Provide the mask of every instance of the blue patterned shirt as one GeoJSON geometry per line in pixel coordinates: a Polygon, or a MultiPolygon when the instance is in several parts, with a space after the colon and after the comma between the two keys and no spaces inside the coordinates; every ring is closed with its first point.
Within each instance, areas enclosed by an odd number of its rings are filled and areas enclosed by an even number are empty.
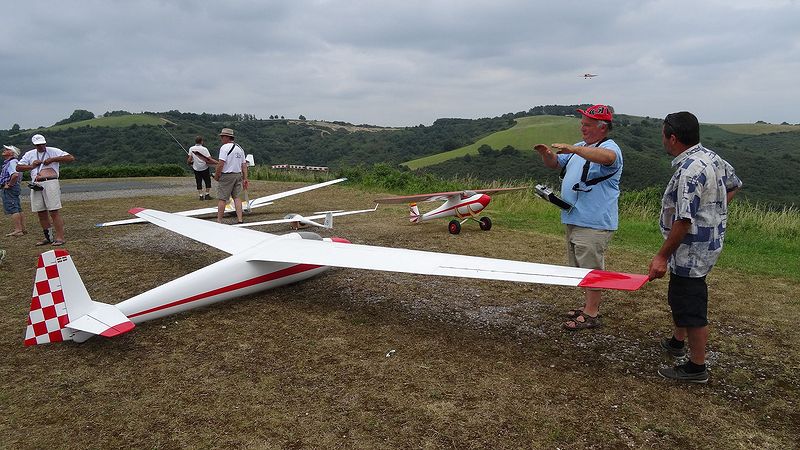
{"type": "Polygon", "coordinates": [[[691,227],[681,243],[669,260],[669,270],[679,276],[696,278],[705,276],[713,267],[721,253],[727,222],[727,193],[742,186],[742,182],[735,174],[734,168],[714,152],[697,143],[673,159],[672,164],[676,169],[663,195],[660,228],[666,240],[674,221],[684,219],[691,220],[691,227]]]}
{"type": "Polygon", "coordinates": [[[17,161],[15,158],[9,158],[8,160],[4,160],[2,164],[2,170],[0,170],[0,186],[4,185],[9,182],[12,177],[16,171],[17,161]]]}

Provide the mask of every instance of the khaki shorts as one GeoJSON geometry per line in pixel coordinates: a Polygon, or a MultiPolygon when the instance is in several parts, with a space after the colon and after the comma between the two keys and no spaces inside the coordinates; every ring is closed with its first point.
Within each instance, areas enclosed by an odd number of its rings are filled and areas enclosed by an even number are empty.
{"type": "Polygon", "coordinates": [[[36,183],[45,189],[38,191],[31,189],[30,192],[30,199],[32,212],[51,211],[59,210],[62,208],[60,186],[58,179],[36,182],[36,183]]]}
{"type": "Polygon", "coordinates": [[[230,197],[237,198],[240,194],[243,188],[242,181],[242,173],[222,173],[219,181],[217,185],[218,187],[218,199],[227,202],[230,197]]]}
{"type": "Polygon", "coordinates": [[[613,235],[613,231],[593,229],[566,224],[566,233],[567,255],[569,266],[591,269],[604,269],[604,253],[613,235]]]}

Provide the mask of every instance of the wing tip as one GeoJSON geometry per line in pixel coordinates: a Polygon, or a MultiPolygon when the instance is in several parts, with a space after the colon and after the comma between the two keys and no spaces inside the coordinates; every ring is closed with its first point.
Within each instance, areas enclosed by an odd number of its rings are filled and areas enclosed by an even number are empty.
{"type": "Polygon", "coordinates": [[[125,333],[131,330],[135,327],[135,324],[131,322],[125,322],[111,326],[106,330],[101,333],[101,336],[109,338],[125,333]]]}
{"type": "Polygon", "coordinates": [[[145,208],[137,207],[133,208],[131,208],[128,212],[131,214],[135,215],[139,213],[140,212],[145,210],[145,208]]]}
{"type": "Polygon", "coordinates": [[[588,273],[581,281],[578,285],[579,287],[603,289],[610,289],[634,291],[639,289],[649,280],[647,275],[612,272],[595,269],[588,273]]]}

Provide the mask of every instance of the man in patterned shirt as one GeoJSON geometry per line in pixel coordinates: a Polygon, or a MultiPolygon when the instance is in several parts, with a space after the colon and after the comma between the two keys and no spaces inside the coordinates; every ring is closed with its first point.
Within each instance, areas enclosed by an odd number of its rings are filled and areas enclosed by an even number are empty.
{"type": "Polygon", "coordinates": [[[673,337],[661,339],[661,347],[674,357],[682,357],[687,354],[684,342],[688,337],[689,357],[687,363],[670,368],[662,368],[657,372],[663,377],[687,382],[706,383],[709,377],[705,364],[705,355],[708,332],[707,310],[708,296],[705,278],[716,262],[722,249],[727,220],[727,206],[742,185],[732,166],[715,153],[700,144],[698,119],[688,111],[668,114],[663,123],[662,141],[666,152],[673,157],[672,165],[676,170],[663,194],[660,227],[666,241],[649,265],[649,280],[663,277],[669,267],[670,275],[668,297],[674,324],[673,337]]]}

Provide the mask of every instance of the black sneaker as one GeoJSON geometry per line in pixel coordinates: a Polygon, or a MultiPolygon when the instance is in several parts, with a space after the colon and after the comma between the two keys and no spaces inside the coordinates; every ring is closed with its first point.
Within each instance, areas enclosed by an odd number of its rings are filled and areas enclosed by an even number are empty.
{"type": "Polygon", "coordinates": [[[686,346],[680,348],[676,348],[670,345],[670,338],[662,338],[660,342],[660,347],[673,357],[677,358],[681,358],[686,356],[686,346]]]}
{"type": "Polygon", "coordinates": [[[212,198],[212,197],[209,193],[205,194],[203,198],[205,199],[203,200],[211,200],[212,198]]]}
{"type": "Polygon", "coordinates": [[[697,383],[706,383],[709,379],[709,374],[707,369],[697,373],[690,373],[686,371],[686,364],[668,368],[660,368],[657,373],[664,378],[673,380],[697,383]]]}

